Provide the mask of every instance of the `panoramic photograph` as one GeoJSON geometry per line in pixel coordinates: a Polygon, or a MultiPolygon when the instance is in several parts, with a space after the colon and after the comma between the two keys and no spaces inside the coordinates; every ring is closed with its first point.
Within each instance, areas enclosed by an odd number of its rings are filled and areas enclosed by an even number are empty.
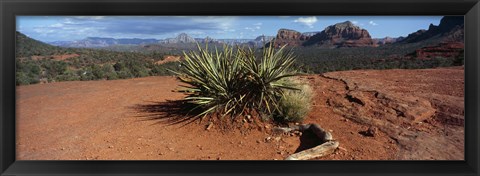
{"type": "Polygon", "coordinates": [[[16,16],[16,160],[464,160],[465,130],[464,85],[464,16],[16,16]]]}

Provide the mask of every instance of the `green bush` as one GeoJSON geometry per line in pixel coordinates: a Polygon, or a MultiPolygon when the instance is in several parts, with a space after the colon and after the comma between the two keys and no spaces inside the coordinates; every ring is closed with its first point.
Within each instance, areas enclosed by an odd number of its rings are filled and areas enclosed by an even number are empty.
{"type": "Polygon", "coordinates": [[[310,103],[312,98],[312,89],[308,84],[300,82],[299,80],[290,79],[286,79],[287,83],[299,89],[300,90],[286,90],[280,100],[278,109],[273,115],[275,121],[284,123],[293,122],[302,122],[311,109],[310,103]]]}
{"type": "Polygon", "coordinates": [[[63,74],[60,75],[57,75],[55,80],[58,81],[75,81],[80,80],[80,76],[76,75],[78,74],[74,72],[76,71],[70,70],[65,71],[63,74]]]}
{"type": "Polygon", "coordinates": [[[196,118],[210,114],[216,113],[223,117],[228,115],[233,119],[244,113],[250,113],[254,111],[259,114],[271,113],[278,109],[278,104],[285,90],[296,88],[282,83],[281,79],[297,75],[290,70],[295,58],[290,50],[286,51],[284,47],[277,50],[273,47],[264,47],[262,55],[258,56],[251,48],[236,47],[236,49],[228,46],[224,46],[221,51],[216,50],[211,53],[207,45],[204,49],[198,45],[198,52],[192,51],[185,53],[185,60],[182,64],[182,69],[177,74],[180,81],[187,84],[181,92],[187,94],[186,100],[189,105],[194,105],[192,110],[198,109],[202,110],[195,115],[196,118]]]}
{"type": "Polygon", "coordinates": [[[16,72],[16,85],[27,85],[31,83],[31,80],[25,73],[21,72],[16,72]]]}

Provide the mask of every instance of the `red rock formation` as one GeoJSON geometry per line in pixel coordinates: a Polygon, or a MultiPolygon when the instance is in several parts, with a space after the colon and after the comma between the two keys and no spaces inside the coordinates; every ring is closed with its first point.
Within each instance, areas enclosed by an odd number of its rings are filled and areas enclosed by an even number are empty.
{"type": "Polygon", "coordinates": [[[307,41],[302,45],[306,46],[315,45],[320,45],[334,47],[357,47],[372,46],[376,46],[375,42],[372,39],[367,30],[363,29],[355,25],[349,21],[345,21],[347,22],[340,23],[330,26],[326,28],[321,32],[313,36],[307,41]]]}
{"type": "Polygon", "coordinates": [[[424,47],[420,49],[418,49],[413,53],[409,55],[411,56],[415,56],[416,58],[423,59],[428,59],[438,57],[451,58],[455,58],[461,55],[461,54],[464,50],[464,43],[460,42],[443,42],[439,44],[440,45],[424,47]]]}
{"type": "MultiPolygon", "coordinates": [[[[310,37],[309,36],[301,35],[303,34],[299,32],[294,30],[286,29],[280,29],[277,34],[276,38],[274,40],[274,46],[276,47],[285,46],[283,45],[292,46],[301,46],[303,42],[307,41],[310,37]]],[[[268,43],[267,46],[269,45],[268,43]]]]}

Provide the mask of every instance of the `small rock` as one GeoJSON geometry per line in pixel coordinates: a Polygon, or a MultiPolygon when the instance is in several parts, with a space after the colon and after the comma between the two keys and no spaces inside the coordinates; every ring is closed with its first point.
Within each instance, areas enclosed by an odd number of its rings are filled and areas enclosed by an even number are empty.
{"type": "Polygon", "coordinates": [[[211,122],[210,121],[206,128],[206,130],[210,130],[213,126],[213,123],[211,122]]]}
{"type": "Polygon", "coordinates": [[[62,146],[61,150],[65,150],[64,146],[63,148],[62,146]]]}
{"type": "Polygon", "coordinates": [[[216,160],[220,160],[221,158],[222,157],[217,157],[216,160]]]}
{"type": "Polygon", "coordinates": [[[371,126],[371,128],[370,126],[366,132],[366,135],[373,137],[375,137],[377,135],[378,129],[375,127],[371,126]]]}
{"type": "Polygon", "coordinates": [[[352,134],[354,134],[354,132],[349,132],[352,134]]]}
{"type": "Polygon", "coordinates": [[[113,148],[115,146],[110,146],[107,148],[113,148]]]}
{"type": "Polygon", "coordinates": [[[281,137],[276,137],[273,139],[277,142],[279,142],[281,139],[281,137]]]}
{"type": "Polygon", "coordinates": [[[260,140],[255,141],[258,143],[261,143],[260,140]]]}
{"type": "Polygon", "coordinates": [[[263,140],[266,142],[269,142],[273,139],[271,137],[267,137],[263,140]]]}
{"type": "Polygon", "coordinates": [[[157,154],[160,155],[164,155],[164,153],[160,152],[162,153],[157,154]]]}

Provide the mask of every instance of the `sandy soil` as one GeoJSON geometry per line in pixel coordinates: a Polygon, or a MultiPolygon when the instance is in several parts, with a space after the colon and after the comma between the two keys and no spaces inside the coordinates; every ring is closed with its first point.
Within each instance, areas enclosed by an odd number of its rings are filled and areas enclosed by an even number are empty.
{"type": "MultiPolygon", "coordinates": [[[[242,127],[228,130],[214,126],[206,131],[207,121],[200,122],[171,124],[163,120],[180,115],[170,112],[174,107],[166,100],[179,100],[184,96],[180,93],[172,92],[179,84],[174,77],[148,77],[127,80],[49,83],[17,87],[17,159],[22,160],[218,160],[281,160],[293,153],[317,145],[310,134],[294,135],[276,135],[271,132],[272,124],[249,122],[243,122],[242,127]]],[[[313,108],[304,123],[316,123],[331,132],[334,138],[340,142],[340,147],[334,154],[317,159],[326,160],[385,160],[408,159],[463,159],[463,122],[463,68],[451,68],[416,70],[353,71],[328,73],[324,75],[311,75],[300,78],[309,82],[315,91],[315,97],[312,103],[313,108]],[[414,118],[411,123],[403,124],[406,120],[391,121],[387,118],[383,120],[409,130],[399,132],[419,134],[420,138],[408,138],[403,135],[394,134],[383,126],[356,116],[376,114],[372,109],[382,104],[371,105],[367,103],[362,106],[350,101],[348,94],[373,90],[377,91],[394,98],[396,94],[418,97],[430,102],[435,114],[417,123],[414,118]],[[434,152],[420,152],[425,148],[408,146],[423,146],[422,139],[429,134],[449,145],[454,141],[459,144],[444,148],[438,153],[439,147],[429,146],[434,152]],[[373,126],[379,129],[375,136],[364,135],[366,130],[373,126]],[[351,113],[358,111],[363,113],[351,113]]],[[[356,96],[361,101],[376,103],[375,97],[366,96],[356,96]]]]}

